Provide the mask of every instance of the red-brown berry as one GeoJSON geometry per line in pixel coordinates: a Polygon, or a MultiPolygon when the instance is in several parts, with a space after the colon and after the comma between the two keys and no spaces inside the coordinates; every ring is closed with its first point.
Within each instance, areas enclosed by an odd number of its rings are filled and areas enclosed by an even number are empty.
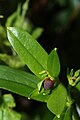
{"type": "Polygon", "coordinates": [[[54,85],[54,80],[49,79],[51,78],[46,78],[43,82],[43,86],[45,90],[52,89],[54,85]]]}

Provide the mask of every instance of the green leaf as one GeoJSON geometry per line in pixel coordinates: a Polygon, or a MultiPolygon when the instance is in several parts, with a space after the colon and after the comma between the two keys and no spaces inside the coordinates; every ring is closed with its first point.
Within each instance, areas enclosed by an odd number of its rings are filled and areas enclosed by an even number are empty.
{"type": "Polygon", "coordinates": [[[56,115],[53,120],[64,120],[63,117],[62,115],[59,119],[56,115]]]}
{"type": "Polygon", "coordinates": [[[76,86],[76,87],[80,92],[80,81],[76,86]]]}
{"type": "Polygon", "coordinates": [[[5,89],[18,94],[23,96],[28,97],[32,99],[34,99],[38,101],[46,102],[48,98],[48,95],[44,96],[43,94],[38,94],[38,89],[36,92],[35,90],[37,87],[37,85],[41,80],[37,77],[29,73],[24,72],[19,70],[15,70],[15,69],[4,66],[0,66],[0,88],[5,89]],[[31,98],[30,96],[32,92],[33,94],[34,91],[35,96],[34,94],[31,98]]]}
{"type": "Polygon", "coordinates": [[[8,66],[15,68],[19,68],[24,66],[24,63],[22,62],[21,61],[17,55],[13,56],[14,55],[1,54],[0,55],[0,60],[4,61],[8,66]]]}
{"type": "Polygon", "coordinates": [[[15,120],[13,119],[17,120],[21,120],[21,115],[15,111],[11,109],[16,106],[15,105],[14,99],[11,94],[5,94],[5,96],[4,94],[2,98],[3,98],[2,104],[0,106],[0,120],[15,120]]]}
{"type": "Polygon", "coordinates": [[[21,120],[21,115],[15,111],[13,110],[8,109],[4,109],[3,112],[3,114],[6,114],[1,118],[8,120],[21,120]]]}
{"type": "Polygon", "coordinates": [[[0,120],[21,120],[21,115],[15,111],[8,108],[1,108],[0,111],[0,120]]]}
{"type": "Polygon", "coordinates": [[[6,27],[9,26],[7,27],[11,26],[15,26],[16,23],[16,26],[20,26],[21,20],[18,22],[16,21],[20,19],[21,6],[21,4],[19,4],[16,11],[8,17],[6,23],[6,27]]]}
{"type": "Polygon", "coordinates": [[[42,33],[43,31],[43,29],[39,27],[38,27],[34,29],[31,35],[33,35],[31,36],[35,38],[33,39],[38,39],[42,33]]]}
{"type": "Polygon", "coordinates": [[[48,70],[51,76],[56,77],[59,75],[60,71],[60,63],[59,58],[57,52],[57,50],[58,49],[54,48],[49,55],[47,65],[48,70]]]}
{"type": "Polygon", "coordinates": [[[12,108],[16,106],[16,104],[15,104],[13,96],[10,94],[4,94],[3,97],[3,101],[6,106],[7,107],[8,107],[12,108]]]}
{"type": "Polygon", "coordinates": [[[22,71],[17,70],[4,66],[0,66],[0,88],[6,89],[18,94],[26,97],[29,97],[29,94],[37,87],[37,83],[41,80],[35,76],[28,73],[26,73],[22,71]]]}
{"type": "Polygon", "coordinates": [[[30,98],[32,99],[39,100],[37,101],[47,102],[47,101],[49,97],[49,95],[44,95],[43,93],[39,93],[38,89],[36,89],[31,93],[30,98]]]}
{"type": "Polygon", "coordinates": [[[72,120],[72,115],[71,112],[72,114],[71,109],[72,111],[71,107],[68,107],[66,111],[64,116],[64,120],[72,120]]]}
{"type": "Polygon", "coordinates": [[[8,38],[11,44],[16,51],[20,57],[30,69],[31,71],[39,77],[42,75],[39,75],[39,72],[44,71],[42,70],[47,69],[47,62],[48,54],[46,52],[33,37],[25,31],[24,31],[21,29],[13,27],[9,27],[7,30],[7,32],[8,38]]]}
{"type": "Polygon", "coordinates": [[[47,106],[51,112],[55,114],[56,116],[60,117],[60,116],[64,109],[66,102],[67,92],[65,88],[62,84],[59,84],[58,87],[55,88],[49,98],[47,102],[47,106]]]}
{"type": "Polygon", "coordinates": [[[64,111],[61,115],[59,119],[57,116],[55,116],[53,120],[72,120],[71,111],[71,107],[68,107],[66,111],[64,111]]]}
{"type": "Polygon", "coordinates": [[[79,77],[80,75],[80,69],[76,71],[74,75],[75,77],[79,77]]]}

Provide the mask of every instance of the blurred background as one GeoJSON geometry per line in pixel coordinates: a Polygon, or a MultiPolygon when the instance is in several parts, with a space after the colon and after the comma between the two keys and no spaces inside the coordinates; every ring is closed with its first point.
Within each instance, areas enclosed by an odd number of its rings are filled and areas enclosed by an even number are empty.
{"type": "MultiPolygon", "coordinates": [[[[68,66],[71,70],[72,67],[75,71],[76,70],[80,68],[80,0],[0,0],[0,63],[1,65],[5,65],[18,69],[29,71],[29,70],[20,60],[15,52],[10,45],[7,39],[6,32],[6,27],[9,26],[14,26],[19,27],[29,32],[43,47],[49,54],[54,47],[58,47],[58,52],[61,64],[61,68],[60,79],[66,86],[67,84],[67,80],[66,75],[68,66]]],[[[14,97],[17,105],[15,109],[23,114],[23,116],[24,116],[22,120],[49,120],[49,117],[53,116],[47,109],[45,104],[34,101],[30,101],[23,97],[13,94],[14,97]]],[[[8,93],[8,91],[1,90],[1,93],[8,93]]]]}

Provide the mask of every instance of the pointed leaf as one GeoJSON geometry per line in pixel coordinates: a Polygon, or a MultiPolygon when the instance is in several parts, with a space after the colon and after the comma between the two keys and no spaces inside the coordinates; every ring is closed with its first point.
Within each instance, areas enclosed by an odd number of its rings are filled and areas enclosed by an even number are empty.
{"type": "Polygon", "coordinates": [[[56,115],[53,120],[72,120],[71,111],[71,107],[68,107],[70,108],[66,108],[68,109],[62,113],[60,117],[59,119],[56,115]]]}
{"type": "Polygon", "coordinates": [[[49,55],[47,65],[48,70],[51,76],[56,77],[59,75],[60,71],[60,63],[58,55],[56,50],[58,49],[54,48],[49,55]]]}
{"type": "Polygon", "coordinates": [[[62,84],[59,84],[57,88],[54,89],[47,102],[47,106],[51,112],[55,114],[55,115],[59,117],[63,111],[66,103],[67,92],[65,88],[62,84]]]}
{"type": "Polygon", "coordinates": [[[63,117],[62,115],[59,119],[56,115],[53,120],[64,120],[63,117]]]}
{"type": "MultiPolygon", "coordinates": [[[[30,97],[30,95],[37,87],[37,85],[41,80],[37,77],[33,75],[32,74],[17,70],[4,66],[0,66],[0,88],[5,89],[18,94],[26,97],[30,97]]],[[[38,94],[38,90],[34,92],[35,96],[31,97],[31,99],[34,99],[38,101],[46,102],[48,98],[48,95],[44,96],[43,94],[38,94]]]]}
{"type": "Polygon", "coordinates": [[[40,77],[42,75],[39,75],[39,72],[44,71],[42,70],[47,69],[47,62],[48,54],[46,52],[33,37],[25,31],[24,31],[21,29],[13,27],[9,27],[7,30],[7,32],[8,38],[11,44],[16,51],[20,57],[30,69],[33,73],[40,77]]]}

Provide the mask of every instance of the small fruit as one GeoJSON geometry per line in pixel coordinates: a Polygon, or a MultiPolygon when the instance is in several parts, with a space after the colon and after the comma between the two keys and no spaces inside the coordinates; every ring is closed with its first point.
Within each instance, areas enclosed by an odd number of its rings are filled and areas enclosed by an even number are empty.
{"type": "Polygon", "coordinates": [[[46,78],[43,82],[43,86],[45,90],[52,89],[54,85],[54,80],[49,79],[51,78],[46,78]]]}

